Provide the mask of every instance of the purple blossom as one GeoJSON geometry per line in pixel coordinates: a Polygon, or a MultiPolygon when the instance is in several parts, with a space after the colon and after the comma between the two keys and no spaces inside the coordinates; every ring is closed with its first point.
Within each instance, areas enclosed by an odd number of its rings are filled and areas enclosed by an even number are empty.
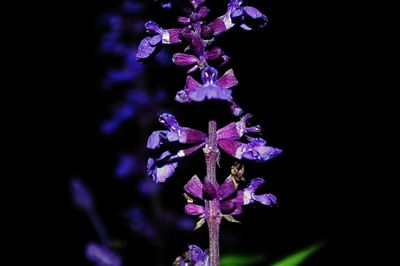
{"type": "MultiPolygon", "coordinates": [[[[228,177],[221,186],[217,187],[209,183],[203,184],[195,174],[184,187],[184,190],[190,195],[199,200],[205,200],[203,199],[211,200],[215,199],[219,202],[220,210],[221,211],[218,215],[222,216],[223,214],[228,215],[236,215],[241,213],[241,207],[243,204],[241,200],[232,201],[229,197],[237,191],[238,186],[236,181],[234,180],[232,176],[228,177]]],[[[192,203],[194,201],[189,199],[184,209],[187,214],[195,216],[199,216],[200,219],[208,219],[210,214],[208,213],[206,208],[201,205],[196,204],[192,203]]]]}
{"type": "Polygon", "coordinates": [[[271,206],[269,205],[277,204],[277,198],[273,194],[269,194],[255,195],[255,192],[257,188],[265,182],[264,179],[260,178],[256,178],[252,180],[251,180],[250,184],[242,191],[243,199],[243,205],[247,205],[252,203],[256,201],[259,202],[264,205],[271,206]]]}
{"type": "Polygon", "coordinates": [[[172,266],[209,266],[210,264],[209,259],[210,261],[209,255],[207,250],[204,251],[199,247],[195,245],[189,245],[188,247],[188,251],[182,256],[177,257],[174,262],[172,266]]]}
{"type": "Polygon", "coordinates": [[[87,259],[93,263],[97,266],[118,266],[122,265],[122,263],[120,257],[115,253],[106,247],[105,246],[94,243],[89,243],[86,248],[86,251],[85,251],[87,259]]]}
{"type": "Polygon", "coordinates": [[[147,172],[148,176],[152,177],[153,181],[157,183],[161,182],[165,182],[167,178],[171,177],[175,171],[175,170],[178,165],[178,163],[170,160],[172,154],[168,151],[164,151],[158,159],[149,158],[147,164],[147,172]]]}
{"type": "Polygon", "coordinates": [[[198,57],[194,55],[183,53],[175,53],[172,58],[173,63],[179,66],[186,66],[191,67],[185,72],[188,74],[193,72],[197,70],[198,69],[202,70],[203,69],[208,65],[207,61],[211,60],[212,61],[221,61],[220,65],[222,66],[223,65],[227,63],[228,57],[224,55],[224,52],[219,47],[215,47],[209,50],[208,50],[203,53],[198,57]]]}
{"type": "MultiPolygon", "coordinates": [[[[196,151],[200,148],[205,145],[207,138],[206,134],[197,130],[185,127],[181,127],[174,116],[165,112],[160,117],[160,122],[166,126],[169,130],[160,130],[152,132],[148,139],[147,148],[152,149],[156,149],[167,143],[178,142],[184,144],[198,144],[188,148],[179,150],[174,156],[168,151],[164,151],[158,159],[149,158],[147,166],[148,175],[152,177],[155,182],[163,182],[168,178],[172,176],[177,166],[177,161],[182,158],[196,151]]],[[[247,135],[260,133],[261,129],[260,126],[247,126],[247,122],[252,115],[246,114],[237,122],[230,123],[217,131],[217,143],[220,148],[233,157],[240,159],[245,159],[257,161],[266,161],[277,156],[282,152],[281,150],[270,146],[266,146],[266,140],[259,138],[253,138],[247,135]],[[249,142],[243,142],[239,140],[245,135],[249,142]]]]}
{"type": "Polygon", "coordinates": [[[147,165],[147,174],[156,182],[163,182],[173,174],[178,164],[177,160],[189,155],[203,146],[206,139],[206,134],[200,131],[185,127],[181,127],[174,116],[165,112],[164,114],[160,115],[159,121],[166,126],[168,130],[155,131],[148,137],[147,148],[151,149],[155,149],[166,143],[177,142],[185,144],[190,144],[201,143],[185,149],[179,150],[174,156],[168,151],[163,152],[158,159],[149,158],[147,165]]]}
{"type": "Polygon", "coordinates": [[[179,36],[181,29],[169,29],[165,30],[153,21],[148,21],[145,25],[146,30],[151,36],[146,37],[140,42],[136,56],[137,60],[142,60],[146,59],[155,53],[157,49],[159,49],[161,44],[175,44],[181,42],[179,36]]]}
{"type": "Polygon", "coordinates": [[[238,84],[238,82],[234,74],[232,69],[228,70],[222,77],[218,79],[218,73],[216,69],[212,67],[207,67],[202,70],[201,76],[203,84],[201,84],[192,78],[193,77],[188,76],[186,80],[186,84],[183,90],[179,91],[175,97],[176,101],[183,103],[188,103],[192,101],[200,102],[206,100],[204,99],[230,100],[232,92],[229,88],[230,88],[238,84]]]}
{"type": "Polygon", "coordinates": [[[227,12],[209,24],[213,31],[215,36],[220,34],[228,30],[237,25],[246,30],[250,30],[254,28],[262,28],[266,25],[268,21],[267,17],[263,14],[257,9],[253,7],[249,6],[241,6],[243,2],[242,0],[231,0],[227,8],[227,12]]]}
{"type": "Polygon", "coordinates": [[[242,206],[250,204],[256,201],[268,206],[270,206],[277,203],[277,198],[271,194],[256,195],[255,190],[265,181],[261,178],[254,178],[244,190],[238,190],[238,183],[231,174],[224,182],[224,183],[219,186],[213,185],[209,183],[202,183],[195,174],[184,187],[184,189],[187,193],[186,198],[188,202],[184,208],[186,214],[194,216],[198,216],[200,220],[208,220],[210,215],[207,208],[202,205],[192,203],[196,200],[217,200],[219,209],[219,213],[213,215],[226,218],[229,221],[236,221],[231,217],[242,213],[242,206]],[[190,198],[191,196],[195,198],[190,198]]]}
{"type": "Polygon", "coordinates": [[[259,161],[266,161],[275,157],[279,155],[282,151],[282,150],[268,146],[266,146],[266,141],[261,138],[252,138],[246,135],[249,133],[257,133],[261,132],[260,126],[246,127],[247,120],[251,118],[251,114],[245,114],[241,119],[241,120],[235,123],[231,123],[217,131],[217,142],[219,146],[227,153],[232,156],[238,159],[245,159],[259,161]],[[238,140],[245,135],[249,141],[247,144],[238,140]]]}
{"type": "Polygon", "coordinates": [[[92,198],[88,189],[82,181],[77,178],[73,178],[71,181],[71,189],[72,197],[73,201],[77,207],[86,210],[92,210],[93,208],[94,203],[92,198]]]}

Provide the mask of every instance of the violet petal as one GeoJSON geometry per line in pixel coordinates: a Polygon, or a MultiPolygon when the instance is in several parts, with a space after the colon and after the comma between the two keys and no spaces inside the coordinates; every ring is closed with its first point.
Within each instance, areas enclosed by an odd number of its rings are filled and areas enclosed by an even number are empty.
{"type": "Polygon", "coordinates": [[[202,199],[203,199],[203,185],[197,175],[194,175],[184,187],[184,190],[191,195],[197,198],[202,199]]]}
{"type": "Polygon", "coordinates": [[[186,214],[195,216],[200,215],[204,213],[204,207],[196,204],[186,204],[184,208],[184,210],[186,214]]]}
{"type": "Polygon", "coordinates": [[[236,78],[232,69],[229,69],[216,83],[219,87],[223,88],[227,88],[226,89],[237,85],[238,84],[238,80],[236,78]]]}
{"type": "Polygon", "coordinates": [[[172,58],[173,63],[179,66],[185,66],[192,65],[196,63],[197,63],[198,59],[196,56],[188,54],[180,53],[175,53],[172,58]]]}
{"type": "Polygon", "coordinates": [[[237,189],[237,184],[230,175],[219,188],[217,194],[218,201],[226,198],[233,194],[237,189]]]}
{"type": "Polygon", "coordinates": [[[153,54],[156,49],[156,47],[151,45],[150,42],[152,38],[150,37],[145,37],[140,43],[138,47],[138,52],[137,50],[136,58],[139,60],[147,58],[153,54]]]}
{"type": "Polygon", "coordinates": [[[253,199],[256,201],[260,202],[261,204],[269,206],[277,203],[277,197],[272,194],[264,194],[260,195],[253,195],[253,199]]]}

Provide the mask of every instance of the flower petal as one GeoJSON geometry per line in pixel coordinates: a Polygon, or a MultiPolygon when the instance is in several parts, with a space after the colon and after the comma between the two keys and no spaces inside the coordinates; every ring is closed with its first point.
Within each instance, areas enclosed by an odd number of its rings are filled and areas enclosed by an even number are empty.
{"type": "Polygon", "coordinates": [[[217,199],[220,200],[224,199],[228,197],[234,193],[237,189],[237,184],[230,175],[219,188],[217,194],[217,199]]]}
{"type": "Polygon", "coordinates": [[[174,131],[175,131],[180,128],[179,124],[176,119],[175,116],[169,113],[164,113],[159,116],[159,122],[166,126],[169,130],[174,131]]]}
{"type": "Polygon", "coordinates": [[[269,206],[277,203],[277,197],[272,194],[264,194],[260,195],[253,195],[253,199],[256,201],[260,202],[261,204],[269,206]]]}
{"type": "Polygon", "coordinates": [[[152,37],[145,37],[140,43],[138,47],[138,51],[137,52],[136,57],[138,60],[145,59],[152,55],[156,49],[156,46],[151,45],[150,42],[152,39],[152,37]]]}
{"type": "Polygon", "coordinates": [[[181,43],[180,35],[181,31],[181,29],[174,28],[172,29],[168,29],[163,31],[162,36],[162,43],[165,44],[176,44],[181,43]]]}
{"type": "Polygon", "coordinates": [[[148,30],[150,33],[157,34],[161,34],[163,30],[156,22],[152,21],[149,21],[145,23],[145,27],[147,31],[148,30]]]}
{"type": "Polygon", "coordinates": [[[216,60],[220,58],[223,54],[223,53],[222,49],[218,47],[215,47],[209,50],[204,53],[204,57],[208,60],[216,60]]]}
{"type": "Polygon", "coordinates": [[[166,130],[159,130],[161,131],[156,131],[152,132],[148,139],[147,144],[147,148],[151,149],[155,149],[165,142],[171,142],[178,141],[179,137],[177,132],[170,132],[166,130]]]}
{"type": "Polygon", "coordinates": [[[197,63],[198,59],[196,56],[188,54],[182,53],[175,53],[172,58],[173,63],[179,66],[185,66],[192,65],[196,63],[197,63]]]}
{"type": "Polygon", "coordinates": [[[242,154],[241,151],[243,146],[245,146],[245,144],[236,140],[221,138],[223,139],[217,139],[217,142],[220,147],[228,154],[235,158],[240,159],[242,158],[242,154]]]}
{"type": "Polygon", "coordinates": [[[249,184],[245,189],[245,190],[251,192],[249,193],[254,194],[257,188],[265,182],[263,178],[255,178],[251,180],[249,184]]]}
{"type": "Polygon", "coordinates": [[[184,208],[184,210],[186,214],[195,216],[200,215],[204,213],[204,207],[196,204],[186,204],[184,208]]]}
{"type": "Polygon", "coordinates": [[[191,3],[195,9],[198,9],[196,8],[205,2],[205,0],[190,0],[191,3]]]}
{"type": "Polygon", "coordinates": [[[214,68],[209,66],[205,68],[204,68],[201,73],[201,78],[204,85],[211,83],[212,84],[216,83],[218,78],[218,71],[214,68]]]}
{"type": "Polygon", "coordinates": [[[230,89],[227,89],[221,88],[213,84],[208,84],[210,85],[205,85],[201,87],[194,91],[190,91],[189,94],[190,99],[194,101],[199,102],[204,101],[205,99],[212,100],[210,99],[221,100],[228,100],[231,98],[232,92],[230,89]]]}
{"type": "Polygon", "coordinates": [[[167,160],[171,155],[170,151],[166,151],[161,154],[161,156],[156,160],[152,159],[154,158],[149,158],[147,164],[147,174],[157,183],[166,181],[166,179],[172,176],[178,164],[177,162],[172,162],[167,160]],[[161,166],[157,165],[161,163],[161,166]]]}
{"type": "Polygon", "coordinates": [[[191,76],[187,76],[185,87],[184,89],[188,91],[194,90],[202,86],[202,85],[193,78],[191,76]]]}
{"type": "Polygon", "coordinates": [[[203,199],[203,185],[197,175],[194,175],[184,187],[184,190],[188,193],[200,199],[203,199]]]}
{"type": "Polygon", "coordinates": [[[237,85],[238,84],[238,80],[236,78],[234,74],[233,69],[229,69],[216,83],[219,87],[224,88],[226,89],[237,85]]]}
{"type": "Polygon", "coordinates": [[[275,157],[282,153],[282,150],[280,149],[269,146],[265,146],[265,140],[258,138],[254,139],[252,139],[250,143],[246,144],[243,148],[238,154],[242,153],[242,157],[250,160],[265,161],[266,161],[275,157]]]}
{"type": "Polygon", "coordinates": [[[179,138],[179,142],[182,143],[188,143],[186,144],[194,143],[203,142],[206,140],[207,136],[204,132],[186,127],[182,127],[179,131],[178,129],[179,138]]]}
{"type": "Polygon", "coordinates": [[[185,25],[189,24],[191,20],[189,19],[191,18],[180,16],[178,18],[178,22],[185,25]]]}
{"type": "Polygon", "coordinates": [[[225,24],[224,20],[224,16],[221,16],[209,24],[207,25],[211,26],[212,29],[214,33],[214,36],[216,36],[228,30],[225,24]]]}

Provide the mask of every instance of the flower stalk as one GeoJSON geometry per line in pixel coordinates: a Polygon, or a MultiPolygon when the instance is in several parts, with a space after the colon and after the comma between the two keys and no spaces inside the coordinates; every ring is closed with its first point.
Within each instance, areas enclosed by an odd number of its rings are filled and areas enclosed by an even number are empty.
{"type": "MultiPolygon", "coordinates": [[[[221,220],[221,215],[219,207],[219,203],[217,199],[213,199],[205,202],[206,212],[208,213],[206,221],[208,226],[209,236],[209,246],[210,266],[219,266],[219,231],[221,220]]],[[[208,131],[208,141],[206,146],[203,150],[205,155],[207,170],[207,174],[205,178],[205,182],[210,183],[214,186],[218,187],[218,183],[216,177],[216,171],[217,161],[219,156],[219,152],[217,146],[217,125],[215,120],[209,120],[208,131]]]]}

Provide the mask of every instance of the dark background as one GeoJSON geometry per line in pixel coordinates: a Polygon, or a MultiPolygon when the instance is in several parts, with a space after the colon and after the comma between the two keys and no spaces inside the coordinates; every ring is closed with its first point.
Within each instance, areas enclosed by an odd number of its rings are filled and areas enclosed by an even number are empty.
{"type": "MultiPolygon", "coordinates": [[[[254,114],[254,120],[262,125],[264,135],[272,146],[283,148],[284,153],[279,157],[264,164],[246,164],[247,177],[264,176],[267,180],[264,190],[276,194],[281,202],[278,208],[249,207],[240,218],[242,225],[224,223],[222,229],[240,236],[239,241],[222,245],[221,251],[242,252],[263,251],[273,260],[318,241],[327,241],[323,248],[304,265],[344,265],[360,258],[362,247],[368,246],[369,231],[363,228],[368,191],[362,189],[363,175],[360,162],[363,153],[360,127],[369,115],[362,111],[365,103],[356,70],[363,63],[354,41],[357,33],[358,24],[349,19],[349,9],[336,1],[264,1],[258,4],[250,0],[244,3],[256,6],[268,15],[271,24],[263,31],[243,32],[238,30],[221,37],[221,45],[232,58],[232,66],[241,84],[234,89],[234,96],[244,109],[254,114]]],[[[53,180],[49,183],[62,203],[47,202],[52,217],[45,222],[45,228],[52,237],[46,244],[48,248],[54,248],[50,261],[57,260],[57,265],[90,265],[84,260],[83,250],[86,242],[97,238],[85,216],[73,208],[69,198],[69,179],[71,175],[79,175],[90,185],[96,197],[99,212],[111,234],[129,241],[124,253],[133,261],[136,252],[151,260],[152,250],[145,240],[126,233],[114,214],[135,199],[135,190],[124,184],[117,184],[110,176],[114,162],[110,158],[114,143],[102,139],[97,127],[107,113],[111,101],[99,91],[99,83],[106,67],[98,54],[99,36],[96,21],[99,15],[115,6],[111,1],[69,1],[57,7],[50,13],[51,20],[57,30],[48,29],[50,57],[53,53],[57,63],[47,75],[55,82],[53,91],[47,93],[57,115],[50,133],[58,152],[53,180]]],[[[202,105],[182,106],[175,104],[176,114],[182,124],[205,130],[207,115],[216,113],[222,124],[230,122],[220,106],[209,104],[206,112],[202,105]]],[[[206,247],[206,229],[191,234],[190,239],[177,238],[175,246],[169,246],[168,259],[174,258],[182,252],[187,243],[196,243],[206,247]]],[[[180,195],[184,180],[172,177],[170,184],[166,185],[171,196],[165,202],[179,211],[184,205],[180,195]]],[[[171,77],[171,84],[165,84],[169,89],[180,88],[185,80],[181,73],[179,78],[171,77]]],[[[168,22],[168,11],[148,14],[149,19],[168,22]]],[[[200,165],[193,156],[182,162],[193,166],[200,165]]],[[[222,5],[209,1],[208,6],[222,9],[222,5]]],[[[184,171],[178,169],[178,174],[185,175],[184,171]]],[[[227,175],[222,169],[221,175],[227,175]]],[[[144,263],[135,265],[153,265],[144,263]]],[[[204,172],[201,165],[200,174],[204,172]]]]}

